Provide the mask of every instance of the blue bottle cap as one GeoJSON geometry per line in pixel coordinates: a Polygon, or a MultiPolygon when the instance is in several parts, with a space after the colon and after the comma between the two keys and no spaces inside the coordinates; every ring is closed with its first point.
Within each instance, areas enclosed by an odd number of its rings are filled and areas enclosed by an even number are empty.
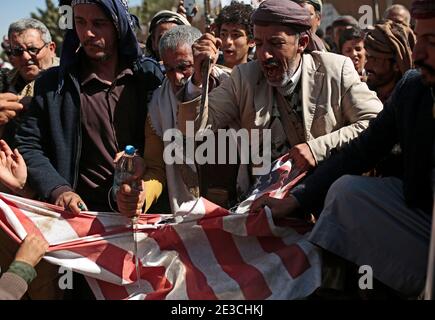
{"type": "Polygon", "coordinates": [[[136,150],[134,147],[135,146],[129,145],[128,144],[125,148],[125,154],[130,155],[128,156],[133,156],[136,150]]]}

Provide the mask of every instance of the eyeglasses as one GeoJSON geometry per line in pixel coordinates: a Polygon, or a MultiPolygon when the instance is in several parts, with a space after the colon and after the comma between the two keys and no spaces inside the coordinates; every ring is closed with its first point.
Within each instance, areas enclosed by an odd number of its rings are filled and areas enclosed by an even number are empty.
{"type": "Polygon", "coordinates": [[[30,56],[37,56],[42,49],[48,45],[49,44],[45,44],[40,48],[31,47],[29,48],[25,48],[19,47],[15,48],[11,48],[9,52],[10,52],[10,55],[17,57],[23,56],[24,52],[28,52],[30,56]]]}
{"type": "Polygon", "coordinates": [[[181,63],[174,67],[171,67],[167,65],[165,65],[164,64],[166,73],[177,71],[181,73],[185,73],[189,71],[192,71],[194,66],[193,64],[185,63],[181,63]]]}

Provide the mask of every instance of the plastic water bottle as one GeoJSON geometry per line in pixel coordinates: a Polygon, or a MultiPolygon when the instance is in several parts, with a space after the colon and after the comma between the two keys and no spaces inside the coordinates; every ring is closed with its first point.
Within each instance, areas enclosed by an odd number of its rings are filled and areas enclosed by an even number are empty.
{"type": "MultiPolygon", "coordinates": [[[[115,166],[114,181],[112,189],[113,198],[116,199],[116,195],[119,189],[124,182],[130,177],[134,174],[134,158],[136,155],[136,150],[132,145],[127,145],[124,150],[124,154],[118,161],[115,166]]],[[[137,187],[135,182],[130,182],[132,189],[137,187]]]]}

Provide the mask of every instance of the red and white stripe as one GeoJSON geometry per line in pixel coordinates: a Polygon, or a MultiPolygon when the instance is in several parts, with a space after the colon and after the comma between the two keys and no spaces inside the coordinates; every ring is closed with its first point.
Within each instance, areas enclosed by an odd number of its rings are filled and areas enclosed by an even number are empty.
{"type": "MultiPolygon", "coordinates": [[[[0,227],[17,241],[34,232],[41,234],[51,244],[45,258],[49,262],[68,268],[85,275],[97,299],[297,299],[306,297],[321,285],[321,260],[318,250],[306,240],[311,225],[293,220],[274,221],[268,209],[257,214],[231,212],[203,199],[183,205],[175,223],[160,224],[168,215],[143,215],[139,221],[138,242],[138,254],[140,262],[140,280],[136,279],[133,236],[129,220],[115,213],[104,213],[88,212],[75,216],[49,204],[0,193],[0,227]]],[[[281,198],[286,192],[273,193],[281,198]]],[[[251,196],[250,203],[261,195],[251,196]]],[[[280,186],[284,191],[292,187],[280,186]]],[[[265,192],[270,194],[274,191],[269,189],[265,192]]]]}

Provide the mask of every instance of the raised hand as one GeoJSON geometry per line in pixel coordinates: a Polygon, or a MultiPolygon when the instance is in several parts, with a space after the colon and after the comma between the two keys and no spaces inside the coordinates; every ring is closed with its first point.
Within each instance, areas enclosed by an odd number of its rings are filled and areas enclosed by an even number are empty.
{"type": "Polygon", "coordinates": [[[12,191],[16,193],[20,193],[23,189],[26,183],[27,177],[27,168],[25,162],[23,158],[16,148],[13,152],[9,146],[4,140],[0,140],[0,182],[12,191]]]}

